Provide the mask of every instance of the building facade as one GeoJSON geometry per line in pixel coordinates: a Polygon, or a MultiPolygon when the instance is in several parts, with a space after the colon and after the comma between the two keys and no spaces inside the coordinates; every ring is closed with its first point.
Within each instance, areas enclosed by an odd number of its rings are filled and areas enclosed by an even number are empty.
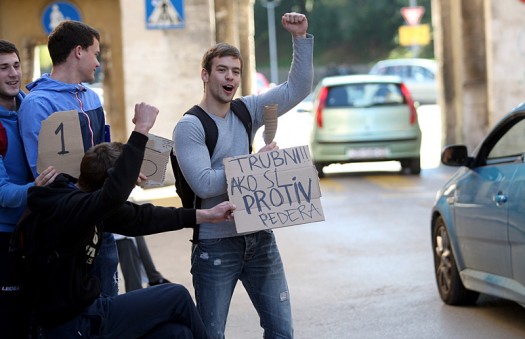
{"type": "Polygon", "coordinates": [[[179,118],[193,105],[199,102],[202,96],[203,86],[200,76],[202,54],[219,40],[239,46],[245,62],[241,93],[251,93],[251,77],[254,72],[253,15],[254,0],[94,0],[87,1],[77,0],[52,1],[48,0],[0,0],[0,38],[16,43],[21,53],[24,76],[23,87],[39,74],[39,59],[36,47],[46,45],[49,27],[53,20],[53,6],[58,4],[63,18],[76,19],[63,4],[70,5],[78,11],[82,21],[97,29],[101,35],[101,86],[108,123],[111,125],[112,139],[116,141],[125,141],[132,128],[133,111],[135,103],[144,101],[156,105],[160,110],[158,121],[152,133],[171,139],[172,131],[179,118]],[[151,17],[161,24],[151,29],[151,17]],[[164,3],[164,11],[154,11],[164,3]],[[162,15],[169,23],[163,26],[162,15]],[[176,9],[172,4],[183,5],[176,9]]]}
{"type": "Polygon", "coordinates": [[[525,99],[525,27],[522,20],[525,15],[525,1],[519,0],[432,0],[433,25],[436,57],[440,65],[441,107],[444,124],[444,129],[443,144],[463,143],[472,151],[488,132],[501,118],[525,99]]]}

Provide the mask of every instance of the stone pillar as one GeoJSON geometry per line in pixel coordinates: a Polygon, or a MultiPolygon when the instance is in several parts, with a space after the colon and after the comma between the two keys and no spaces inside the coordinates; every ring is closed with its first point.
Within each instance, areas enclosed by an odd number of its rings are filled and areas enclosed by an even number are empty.
{"type": "Polygon", "coordinates": [[[444,125],[444,144],[450,144],[459,143],[466,144],[471,152],[480,141],[486,132],[488,125],[487,57],[486,59],[484,0],[433,0],[432,4],[434,35],[436,58],[439,62],[439,75],[438,79],[441,93],[440,103],[444,125]]]}
{"type": "Polygon", "coordinates": [[[442,143],[446,145],[457,142],[454,127],[457,124],[454,103],[454,97],[456,93],[454,89],[454,73],[453,69],[454,61],[452,53],[453,50],[452,45],[452,18],[451,1],[456,2],[453,0],[432,0],[432,24],[433,28],[435,56],[438,63],[438,74],[439,104],[441,109],[442,125],[442,143]]]}
{"type": "Polygon", "coordinates": [[[215,10],[216,32],[216,42],[225,42],[237,46],[239,45],[239,29],[238,25],[239,11],[239,7],[238,0],[215,0],[215,10]]]}
{"type": "Polygon", "coordinates": [[[463,119],[462,134],[464,143],[468,146],[469,150],[473,150],[485,136],[488,128],[488,102],[487,79],[487,70],[486,29],[484,0],[462,0],[460,8],[461,12],[461,36],[463,37],[461,45],[462,49],[461,61],[463,94],[459,99],[462,103],[463,119]]]}
{"type": "Polygon", "coordinates": [[[252,93],[252,86],[256,71],[255,53],[254,30],[254,14],[253,9],[255,0],[239,0],[239,21],[240,49],[243,56],[242,95],[248,95],[252,93]]]}
{"type": "Polygon", "coordinates": [[[225,42],[238,47],[243,58],[243,71],[241,87],[238,94],[243,95],[251,94],[252,76],[255,72],[255,58],[254,35],[253,10],[254,0],[215,0],[216,42],[225,42]]]}

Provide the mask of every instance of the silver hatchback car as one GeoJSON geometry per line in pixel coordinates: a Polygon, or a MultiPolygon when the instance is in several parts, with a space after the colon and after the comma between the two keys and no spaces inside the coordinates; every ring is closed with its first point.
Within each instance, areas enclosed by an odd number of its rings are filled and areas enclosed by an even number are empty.
{"type": "Polygon", "coordinates": [[[413,174],[420,174],[420,162],[421,132],[419,125],[416,108],[407,87],[397,77],[370,75],[349,75],[343,76],[327,77],[321,80],[313,92],[313,127],[310,144],[313,160],[320,177],[324,176],[322,167],[335,163],[367,162],[396,160],[400,162],[403,170],[413,174]]]}
{"type": "Polygon", "coordinates": [[[436,75],[438,66],[435,60],[416,58],[405,58],[403,59],[391,59],[379,61],[370,69],[369,74],[380,75],[388,75],[399,76],[404,83],[409,89],[414,100],[420,104],[436,104],[438,95],[436,75]]]}

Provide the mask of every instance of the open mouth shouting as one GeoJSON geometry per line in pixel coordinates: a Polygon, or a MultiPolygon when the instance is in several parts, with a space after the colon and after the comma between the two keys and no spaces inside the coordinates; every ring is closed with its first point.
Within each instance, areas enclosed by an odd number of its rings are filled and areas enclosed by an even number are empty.
{"type": "Polygon", "coordinates": [[[234,86],[232,85],[224,85],[223,88],[228,94],[232,94],[234,90],[234,86]]]}

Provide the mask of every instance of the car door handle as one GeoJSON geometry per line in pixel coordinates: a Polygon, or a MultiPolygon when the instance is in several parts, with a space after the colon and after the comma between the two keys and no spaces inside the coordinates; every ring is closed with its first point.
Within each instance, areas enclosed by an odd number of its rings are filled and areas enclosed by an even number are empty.
{"type": "Polygon", "coordinates": [[[501,206],[506,203],[508,199],[507,195],[502,193],[503,192],[498,192],[496,195],[494,200],[495,200],[497,206],[501,206]]]}

